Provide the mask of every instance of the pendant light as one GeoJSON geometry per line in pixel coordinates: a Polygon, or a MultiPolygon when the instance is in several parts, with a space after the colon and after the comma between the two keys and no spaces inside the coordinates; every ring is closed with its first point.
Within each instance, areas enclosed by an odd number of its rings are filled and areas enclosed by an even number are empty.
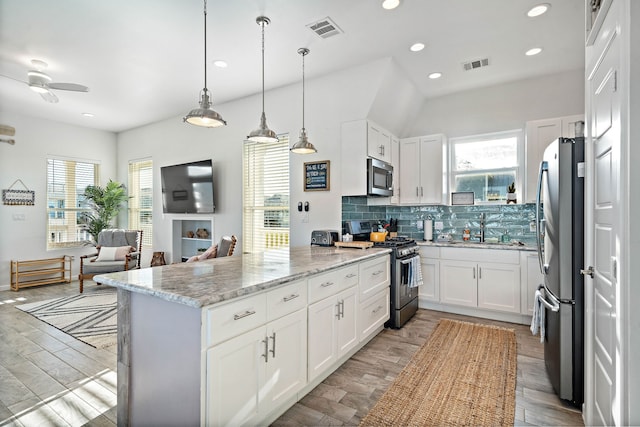
{"type": "Polygon", "coordinates": [[[207,76],[207,38],[206,31],[207,9],[207,1],[204,0],[204,87],[201,93],[201,95],[199,107],[192,110],[183,118],[183,121],[193,125],[205,127],[216,127],[226,125],[226,121],[215,111],[211,109],[211,103],[209,93],[206,82],[207,76]]]}
{"type": "Polygon", "coordinates": [[[275,132],[269,129],[266,123],[266,119],[264,103],[265,96],[264,81],[264,30],[265,26],[270,24],[270,18],[263,16],[256,17],[256,23],[261,26],[262,30],[262,111],[259,128],[252,131],[247,138],[248,140],[256,142],[277,142],[278,138],[275,132]]]}
{"type": "Polygon", "coordinates": [[[309,143],[304,124],[304,108],[305,100],[304,93],[305,95],[304,62],[304,58],[310,51],[306,48],[299,48],[297,52],[302,56],[302,123],[302,127],[299,138],[298,142],[293,145],[290,151],[297,154],[309,154],[316,153],[317,149],[313,145],[310,141],[309,143]]]}

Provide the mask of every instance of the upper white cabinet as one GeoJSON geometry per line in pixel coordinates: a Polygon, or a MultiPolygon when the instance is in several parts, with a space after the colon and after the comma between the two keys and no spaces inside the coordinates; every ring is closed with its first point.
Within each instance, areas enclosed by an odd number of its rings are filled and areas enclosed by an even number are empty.
{"type": "Polygon", "coordinates": [[[399,202],[403,204],[445,204],[445,194],[444,187],[446,172],[446,152],[445,147],[446,139],[443,134],[404,139],[400,140],[400,170],[399,177],[400,181],[399,202]]]}
{"type": "Polygon", "coordinates": [[[536,202],[537,182],[540,163],[543,157],[544,151],[551,142],[560,137],[572,138],[575,137],[575,123],[579,121],[584,121],[584,115],[569,116],[531,121],[526,123],[526,159],[525,163],[526,167],[526,176],[524,202],[536,202]]]}
{"type": "Polygon", "coordinates": [[[393,167],[394,171],[394,177],[392,186],[393,188],[393,196],[390,197],[390,204],[399,204],[400,178],[400,139],[394,136],[391,136],[391,163],[393,167]]]}
{"type": "Polygon", "coordinates": [[[397,162],[393,158],[393,140],[398,141],[391,133],[378,125],[368,120],[358,120],[341,123],[341,181],[342,195],[347,196],[367,195],[367,167],[366,158],[371,157],[392,164],[397,174],[397,162]]]}

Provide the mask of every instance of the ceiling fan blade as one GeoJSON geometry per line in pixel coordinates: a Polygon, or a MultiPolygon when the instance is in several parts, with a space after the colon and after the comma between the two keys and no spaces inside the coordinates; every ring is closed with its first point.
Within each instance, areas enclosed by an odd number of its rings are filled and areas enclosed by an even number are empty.
{"type": "Polygon", "coordinates": [[[42,98],[46,101],[50,103],[58,103],[59,100],[57,96],[51,92],[49,91],[40,94],[42,98]]]}
{"type": "Polygon", "coordinates": [[[88,92],[89,88],[83,85],[71,83],[50,83],[47,85],[50,89],[61,90],[71,91],[84,92],[88,92]]]}
{"type": "Polygon", "coordinates": [[[0,77],[4,77],[18,82],[27,84],[29,83],[25,81],[20,79],[15,78],[2,74],[0,74],[0,77]]]}

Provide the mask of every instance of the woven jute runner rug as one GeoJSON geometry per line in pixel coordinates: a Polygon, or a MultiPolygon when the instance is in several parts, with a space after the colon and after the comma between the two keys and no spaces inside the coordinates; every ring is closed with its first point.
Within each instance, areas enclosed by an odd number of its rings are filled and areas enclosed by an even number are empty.
{"type": "Polygon", "coordinates": [[[371,410],[361,421],[360,426],[442,426],[459,425],[482,426],[512,426],[514,422],[517,347],[515,332],[509,329],[446,319],[442,319],[426,343],[422,346],[371,410]]]}

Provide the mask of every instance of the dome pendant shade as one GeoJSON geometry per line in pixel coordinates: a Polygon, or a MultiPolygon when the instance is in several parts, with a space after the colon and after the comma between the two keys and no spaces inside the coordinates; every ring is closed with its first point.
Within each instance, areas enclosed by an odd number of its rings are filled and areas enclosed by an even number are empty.
{"type": "Polygon", "coordinates": [[[304,67],[304,57],[311,51],[306,48],[299,48],[297,52],[302,56],[302,129],[301,129],[299,141],[291,147],[290,151],[296,154],[312,154],[317,152],[317,150],[314,146],[308,139],[304,123],[305,111],[304,104],[305,106],[305,90],[304,67]]]}
{"type": "Polygon", "coordinates": [[[260,124],[259,128],[255,130],[250,133],[247,139],[251,141],[258,142],[276,142],[279,140],[275,132],[269,129],[266,123],[266,116],[263,110],[261,117],[260,124]]]}
{"type": "Polygon", "coordinates": [[[259,128],[251,132],[247,138],[249,140],[255,142],[267,143],[268,142],[275,142],[279,141],[276,132],[269,129],[266,123],[266,118],[264,104],[265,95],[264,82],[264,30],[265,26],[270,24],[270,18],[263,16],[256,17],[256,23],[261,26],[262,32],[262,111],[259,128]]]}
{"type": "Polygon", "coordinates": [[[199,107],[191,110],[182,120],[193,125],[204,127],[209,127],[209,128],[222,126],[227,124],[225,120],[215,111],[209,108],[211,104],[209,100],[208,89],[207,91],[206,86],[203,90],[199,107]]]}
{"type": "Polygon", "coordinates": [[[317,149],[313,145],[313,144],[308,141],[308,139],[305,128],[302,128],[300,134],[298,142],[293,145],[290,151],[296,154],[312,154],[317,152],[317,149]]]}
{"type": "Polygon", "coordinates": [[[207,13],[206,0],[204,0],[204,88],[202,89],[199,107],[191,110],[183,119],[183,121],[193,125],[212,128],[226,125],[227,123],[217,112],[211,109],[211,103],[206,79],[207,75],[207,32],[206,27],[207,13]]]}

